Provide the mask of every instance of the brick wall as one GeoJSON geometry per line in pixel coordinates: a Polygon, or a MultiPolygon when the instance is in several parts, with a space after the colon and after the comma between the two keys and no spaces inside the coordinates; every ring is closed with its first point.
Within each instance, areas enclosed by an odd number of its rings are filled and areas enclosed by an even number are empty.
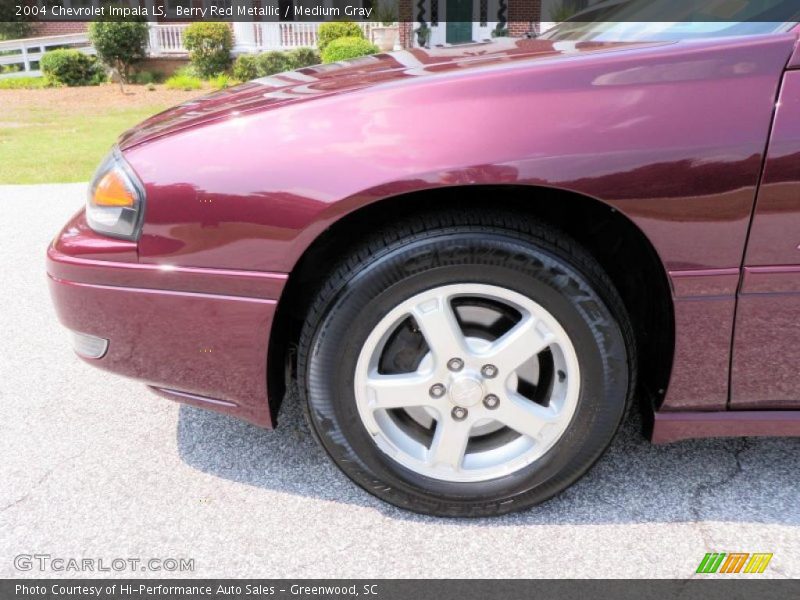
{"type": "Polygon", "coordinates": [[[84,22],[69,22],[65,21],[59,22],[45,22],[33,23],[30,35],[30,37],[39,37],[61,35],[77,33],[81,33],[87,31],[88,23],[84,22]]]}
{"type": "Polygon", "coordinates": [[[533,23],[539,23],[541,19],[541,0],[509,0],[508,20],[509,20],[508,26],[509,36],[514,37],[520,37],[531,30],[533,23]]]}
{"type": "Polygon", "coordinates": [[[401,0],[399,4],[399,25],[400,29],[399,34],[400,45],[404,48],[409,48],[413,46],[413,30],[415,26],[413,8],[414,0],[401,0]]]}

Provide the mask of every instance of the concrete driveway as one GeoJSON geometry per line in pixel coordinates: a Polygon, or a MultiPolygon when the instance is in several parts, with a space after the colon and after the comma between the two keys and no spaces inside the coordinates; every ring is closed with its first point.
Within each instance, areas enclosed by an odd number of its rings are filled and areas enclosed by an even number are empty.
{"type": "Polygon", "coordinates": [[[29,570],[17,555],[45,554],[53,558],[87,558],[109,562],[116,558],[194,558],[194,571],[142,573],[128,569],[102,574],[123,576],[376,577],[690,577],[707,551],[775,553],[764,576],[800,576],[800,504],[798,497],[800,439],[742,439],[686,442],[664,447],[651,447],[640,435],[635,417],[625,425],[609,452],[588,475],[563,495],[529,512],[491,520],[468,521],[425,518],[384,505],[341,476],[312,441],[295,401],[285,401],[277,431],[265,431],[224,417],[157,398],[142,385],[91,368],[74,357],[50,306],[44,270],[44,251],[50,239],[84,200],[84,185],[0,186],[0,261],[2,265],[0,395],[0,577],[86,575],[92,573],[29,570]]]}

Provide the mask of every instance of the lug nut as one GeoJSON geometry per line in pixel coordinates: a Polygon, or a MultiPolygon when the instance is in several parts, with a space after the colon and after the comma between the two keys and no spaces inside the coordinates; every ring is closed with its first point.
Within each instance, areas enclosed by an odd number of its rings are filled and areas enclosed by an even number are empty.
{"type": "Polygon", "coordinates": [[[430,396],[434,398],[440,398],[445,395],[446,390],[445,386],[441,384],[437,383],[432,386],[429,390],[430,396]]]}
{"type": "Polygon", "coordinates": [[[486,408],[492,410],[496,409],[499,405],[500,402],[499,397],[493,394],[489,394],[483,399],[483,403],[486,408]]]}
{"type": "Polygon", "coordinates": [[[462,370],[464,366],[464,361],[459,358],[453,358],[448,361],[447,366],[450,371],[456,372],[462,370]]]}
{"type": "Polygon", "coordinates": [[[467,409],[462,407],[456,407],[452,408],[451,415],[454,420],[461,421],[467,417],[468,413],[467,409]]]}
{"type": "Polygon", "coordinates": [[[490,379],[496,377],[498,373],[497,367],[491,364],[485,364],[481,370],[481,374],[486,378],[490,379]]]}

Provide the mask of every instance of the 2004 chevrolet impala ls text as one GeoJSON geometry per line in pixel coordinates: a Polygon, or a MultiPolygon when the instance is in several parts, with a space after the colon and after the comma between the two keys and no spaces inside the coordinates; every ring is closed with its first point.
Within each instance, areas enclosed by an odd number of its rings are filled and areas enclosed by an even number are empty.
{"type": "Polygon", "coordinates": [[[575,482],[603,454],[634,398],[644,409],[653,442],[723,435],[800,435],[800,249],[800,54],[795,23],[717,23],[707,28],[663,23],[649,39],[627,26],[628,41],[603,42],[605,28],[564,24],[542,38],[381,55],[264,78],[170,109],[126,133],[95,175],[87,204],[64,228],[48,250],[49,281],[59,318],[73,334],[76,352],[93,365],[143,380],[161,395],[272,427],[289,378],[295,376],[312,431],[338,466],[364,489],[398,506],[434,515],[471,516],[499,514],[540,503],[575,482]]]}

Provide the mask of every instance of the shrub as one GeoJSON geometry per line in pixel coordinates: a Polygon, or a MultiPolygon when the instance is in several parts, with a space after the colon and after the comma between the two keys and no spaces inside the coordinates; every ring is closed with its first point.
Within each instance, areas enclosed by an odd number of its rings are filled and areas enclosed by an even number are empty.
{"type": "Polygon", "coordinates": [[[321,63],[321,58],[318,52],[311,48],[298,48],[289,52],[289,59],[293,69],[297,69],[319,64],[321,63]]]}
{"type": "Polygon", "coordinates": [[[199,78],[184,74],[177,73],[165,81],[165,86],[167,89],[188,91],[202,89],[202,82],[199,78]]]}
{"type": "Polygon", "coordinates": [[[89,85],[100,85],[106,83],[110,81],[109,74],[105,69],[102,64],[95,60],[94,61],[94,72],[90,80],[89,85]]]}
{"type": "Polygon", "coordinates": [[[30,32],[30,23],[25,21],[0,21],[0,41],[5,40],[11,40],[24,38],[28,36],[30,32]]]}
{"type": "Polygon", "coordinates": [[[321,54],[333,40],[346,37],[353,37],[364,38],[363,31],[359,25],[353,22],[345,21],[340,22],[330,22],[320,24],[318,31],[318,40],[317,44],[321,54]]]}
{"type": "Polygon", "coordinates": [[[299,68],[315,65],[321,62],[319,54],[313,48],[298,48],[289,52],[271,51],[256,56],[250,55],[243,55],[238,57],[234,65],[233,73],[235,78],[241,81],[246,81],[259,77],[263,77],[299,68]]]}
{"type": "Polygon", "coordinates": [[[132,79],[136,84],[141,85],[148,85],[154,83],[156,80],[156,75],[149,71],[140,71],[133,76],[132,79]]]}
{"type": "Polygon", "coordinates": [[[244,54],[239,56],[238,56],[233,65],[233,76],[240,81],[249,81],[256,78],[258,76],[257,63],[257,57],[254,55],[244,54]]]}
{"type": "Polygon", "coordinates": [[[191,64],[188,64],[182,67],[181,67],[174,72],[173,75],[177,75],[190,77],[195,78],[202,79],[197,69],[191,64]]]}
{"type": "Polygon", "coordinates": [[[221,90],[230,87],[235,84],[234,80],[230,76],[226,74],[221,74],[209,80],[211,87],[216,90],[221,90]]]}
{"type": "Polygon", "coordinates": [[[373,54],[379,52],[379,48],[365,39],[358,37],[347,37],[334,40],[322,51],[322,59],[324,63],[330,63],[373,54]]]}
{"type": "Polygon", "coordinates": [[[40,67],[49,83],[57,85],[75,86],[92,85],[99,83],[103,80],[102,68],[98,65],[97,60],[75,49],[58,49],[46,53],[41,57],[40,67]]]}
{"type": "Polygon", "coordinates": [[[263,77],[286,71],[293,69],[293,66],[287,53],[278,51],[272,51],[258,55],[256,66],[258,76],[263,77]]]}
{"type": "Polygon", "coordinates": [[[571,0],[563,0],[561,4],[550,8],[550,19],[554,22],[559,22],[567,20],[579,11],[578,5],[571,0]]]}
{"type": "Polygon", "coordinates": [[[386,26],[391,25],[399,20],[399,10],[397,0],[373,0],[373,7],[372,20],[379,22],[386,26]]]}
{"type": "Polygon", "coordinates": [[[233,44],[233,36],[230,28],[227,23],[205,22],[195,22],[188,26],[184,33],[184,44],[190,55],[190,59],[201,77],[205,78],[214,76],[227,70],[231,61],[230,54],[233,44]]]}
{"type": "Polygon", "coordinates": [[[116,72],[122,84],[130,81],[133,66],[146,57],[146,49],[148,41],[148,24],[143,21],[126,21],[122,22],[108,21],[100,21],[89,24],[89,36],[97,52],[98,57],[103,63],[116,72]]]}
{"type": "Polygon", "coordinates": [[[0,79],[0,89],[36,89],[48,87],[48,81],[43,77],[15,77],[9,78],[0,79]]]}

